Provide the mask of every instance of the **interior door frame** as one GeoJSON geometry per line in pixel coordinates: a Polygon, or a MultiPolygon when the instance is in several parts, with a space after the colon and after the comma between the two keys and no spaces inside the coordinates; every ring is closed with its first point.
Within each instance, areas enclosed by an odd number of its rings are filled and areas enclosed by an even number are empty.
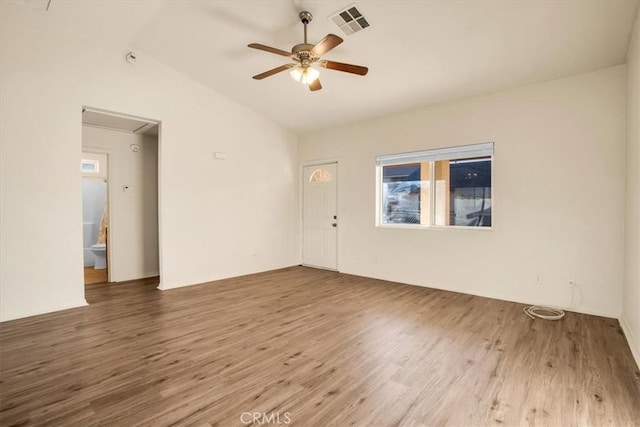
{"type": "Polygon", "coordinates": [[[338,226],[336,232],[336,272],[340,272],[339,242],[340,240],[340,228],[339,224],[340,214],[340,183],[339,160],[336,158],[326,158],[328,159],[313,160],[299,163],[298,192],[298,208],[299,212],[298,217],[298,224],[299,234],[298,245],[298,265],[303,266],[303,260],[304,228],[303,212],[304,204],[304,167],[317,166],[327,164],[336,164],[336,175],[338,176],[338,180],[336,184],[336,211],[338,218],[338,226]]]}
{"type": "MultiPolygon", "coordinates": [[[[162,232],[163,228],[162,205],[162,148],[163,122],[161,120],[118,112],[89,106],[82,104],[82,111],[87,110],[107,115],[135,119],[144,121],[158,125],[157,146],[157,171],[156,175],[157,187],[157,196],[158,200],[157,204],[158,228],[158,266],[159,282],[157,288],[164,291],[162,280],[164,276],[163,267],[163,247],[162,232]]],[[[110,182],[114,166],[112,162],[111,150],[106,149],[85,144],[84,138],[81,135],[81,152],[86,148],[90,151],[107,154],[108,158],[108,172],[107,194],[108,202],[108,225],[109,229],[113,229],[112,216],[112,204],[111,202],[114,189],[110,182]]],[[[107,246],[108,268],[108,282],[112,284],[112,267],[114,258],[112,255],[113,248],[112,241],[112,236],[108,236],[109,242],[107,246]]],[[[85,291],[84,279],[82,283],[83,295],[85,291]]],[[[80,117],[80,127],[85,126],[82,122],[82,117],[80,117]]]]}

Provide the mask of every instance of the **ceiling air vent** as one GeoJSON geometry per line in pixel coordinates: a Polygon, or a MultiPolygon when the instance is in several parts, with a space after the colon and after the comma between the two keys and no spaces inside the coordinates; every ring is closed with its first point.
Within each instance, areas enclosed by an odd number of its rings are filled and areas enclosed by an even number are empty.
{"type": "Polygon", "coordinates": [[[360,11],[353,5],[352,5],[330,16],[330,18],[347,36],[366,28],[370,25],[360,11]]]}

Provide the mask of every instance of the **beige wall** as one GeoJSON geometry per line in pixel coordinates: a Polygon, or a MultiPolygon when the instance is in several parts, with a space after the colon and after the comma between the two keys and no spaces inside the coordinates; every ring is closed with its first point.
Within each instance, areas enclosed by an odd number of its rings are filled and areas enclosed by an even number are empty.
{"type": "Polygon", "coordinates": [[[640,367],[640,10],[639,12],[627,57],[627,83],[628,87],[627,100],[627,129],[626,162],[626,200],[625,261],[624,298],[621,322],[637,362],[640,367]]]}
{"type": "Polygon", "coordinates": [[[621,314],[624,226],[625,66],[616,67],[550,82],[444,104],[313,133],[303,139],[299,151],[300,163],[335,157],[339,162],[339,268],[343,272],[521,302],[550,304],[617,318],[621,314]],[[495,141],[493,230],[424,230],[375,227],[375,155],[393,153],[495,141]],[[571,279],[578,284],[573,296],[568,283],[571,279]],[[536,284],[535,279],[541,273],[544,283],[536,284]]]}
{"type": "Polygon", "coordinates": [[[82,131],[82,142],[84,151],[106,152],[109,157],[109,175],[108,179],[109,205],[109,273],[111,281],[117,282],[159,275],[158,231],[158,180],[157,175],[158,141],[156,136],[136,134],[83,126],[82,131]],[[133,144],[139,145],[139,152],[133,152],[129,147],[133,144]],[[125,185],[130,188],[128,192],[124,192],[125,185]]]}
{"type": "Polygon", "coordinates": [[[7,320],[85,304],[82,268],[81,177],[78,161],[82,148],[81,109],[86,106],[162,121],[159,148],[159,191],[161,287],[165,289],[293,265],[297,262],[297,136],[176,71],[139,53],[135,67],[125,61],[126,47],[99,46],[68,34],[32,28],[33,23],[22,7],[9,7],[0,3],[0,177],[0,320],[7,320]],[[213,160],[215,151],[227,152],[227,161],[213,160]]]}

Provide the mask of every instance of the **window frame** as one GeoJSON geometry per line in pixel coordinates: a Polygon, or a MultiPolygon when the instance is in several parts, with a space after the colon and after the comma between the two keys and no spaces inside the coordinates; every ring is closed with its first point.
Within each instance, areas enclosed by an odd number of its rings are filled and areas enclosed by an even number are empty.
{"type": "Polygon", "coordinates": [[[430,230],[467,230],[492,231],[494,226],[494,213],[495,209],[494,174],[495,142],[482,143],[410,152],[398,153],[376,156],[375,193],[375,226],[381,228],[413,229],[430,230]],[[438,161],[447,160],[459,160],[470,159],[490,156],[491,184],[491,202],[492,218],[490,226],[448,225],[436,225],[436,187],[435,166],[438,161]],[[381,219],[384,212],[383,201],[383,167],[388,166],[397,166],[417,163],[429,163],[429,197],[428,202],[429,216],[429,224],[400,223],[386,223],[381,219]],[[491,151],[480,155],[475,154],[475,148],[481,151],[491,151]],[[422,157],[430,160],[420,160],[422,157]]]}
{"type": "Polygon", "coordinates": [[[80,169],[81,173],[85,174],[96,175],[100,174],[100,160],[98,159],[86,159],[82,158],[81,161],[81,167],[80,169]],[[84,168],[85,165],[92,165],[93,169],[89,170],[84,168]]]}

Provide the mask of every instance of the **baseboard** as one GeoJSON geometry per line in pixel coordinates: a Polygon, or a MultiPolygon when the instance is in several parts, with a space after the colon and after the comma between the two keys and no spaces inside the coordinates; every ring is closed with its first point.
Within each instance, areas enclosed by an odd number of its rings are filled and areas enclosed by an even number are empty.
{"type": "Polygon", "coordinates": [[[42,315],[59,311],[77,308],[87,306],[88,304],[84,298],[80,301],[74,304],[66,304],[35,311],[27,311],[20,313],[13,313],[6,317],[0,318],[0,323],[8,322],[10,321],[22,319],[29,317],[42,315]]]}
{"type": "Polygon", "coordinates": [[[373,276],[369,274],[364,274],[357,272],[352,272],[340,270],[340,273],[381,280],[413,286],[459,293],[509,302],[527,305],[540,305],[552,307],[564,310],[564,311],[589,315],[607,318],[616,319],[619,317],[619,312],[608,312],[588,307],[569,307],[542,300],[526,300],[496,292],[472,292],[466,289],[461,289],[453,287],[446,287],[422,284],[423,283],[413,283],[383,276],[373,276]]]}
{"type": "MultiPolygon", "coordinates": [[[[210,278],[197,280],[196,282],[192,283],[173,285],[172,284],[166,285],[158,285],[158,289],[163,290],[168,290],[180,288],[190,286],[194,286],[206,284],[217,281],[258,274],[291,268],[293,267],[297,267],[299,266],[294,264],[292,265],[288,265],[250,272],[244,272],[234,273],[227,275],[223,275],[210,278]]],[[[162,277],[159,278],[162,284],[162,277]]]]}
{"type": "Polygon", "coordinates": [[[619,322],[622,329],[626,338],[632,354],[635,360],[637,366],[640,370],[640,348],[639,343],[636,339],[631,330],[631,329],[623,316],[619,317],[619,322]]]}

